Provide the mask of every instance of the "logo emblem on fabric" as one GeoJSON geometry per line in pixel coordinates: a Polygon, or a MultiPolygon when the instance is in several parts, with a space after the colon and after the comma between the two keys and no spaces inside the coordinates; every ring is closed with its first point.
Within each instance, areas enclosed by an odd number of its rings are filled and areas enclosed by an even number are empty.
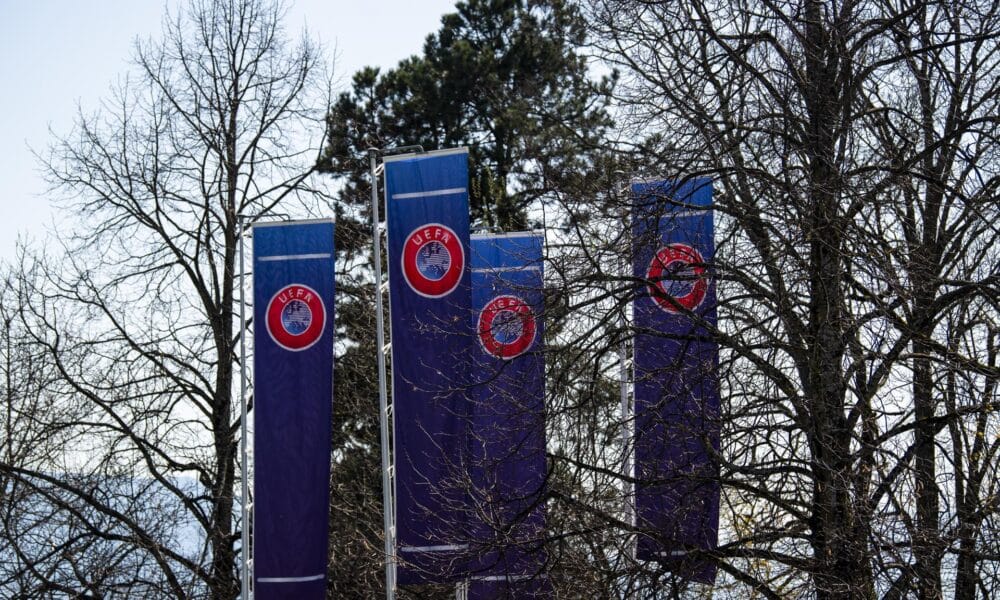
{"type": "Polygon", "coordinates": [[[479,314],[477,331],[480,342],[486,352],[498,358],[509,360],[526,352],[534,342],[537,329],[535,316],[529,305],[520,298],[510,295],[503,295],[495,298],[486,305],[479,314]]]}
{"type": "Polygon", "coordinates": [[[401,258],[403,275],[408,285],[419,295],[431,298],[440,298],[452,292],[461,280],[465,264],[464,248],[453,230],[442,224],[430,223],[413,230],[406,238],[401,258]]]}
{"type": "Polygon", "coordinates": [[[650,264],[647,275],[650,282],[649,293],[659,307],[670,313],[676,313],[683,309],[692,310],[701,304],[705,297],[708,286],[703,258],[695,248],[685,244],[675,243],[666,246],[657,251],[650,264]]]}
{"type": "Polygon", "coordinates": [[[305,350],[317,342],[325,329],[326,313],[325,306],[319,295],[310,287],[299,284],[290,284],[278,291],[269,302],[266,311],[266,328],[273,341],[285,350],[296,351],[305,350]]]}

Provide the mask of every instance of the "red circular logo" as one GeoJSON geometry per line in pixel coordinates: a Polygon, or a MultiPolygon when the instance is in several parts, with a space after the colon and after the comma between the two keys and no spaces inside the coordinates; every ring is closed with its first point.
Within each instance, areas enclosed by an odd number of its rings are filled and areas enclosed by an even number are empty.
{"type": "Polygon", "coordinates": [[[462,277],[465,259],[462,244],[452,229],[444,225],[436,223],[429,223],[413,230],[406,238],[401,258],[403,274],[408,285],[419,295],[432,298],[443,297],[455,289],[462,277]]]}
{"type": "Polygon", "coordinates": [[[509,360],[526,352],[531,346],[535,339],[537,328],[534,314],[529,305],[520,298],[510,295],[502,295],[491,300],[480,312],[478,320],[478,335],[480,343],[486,352],[498,358],[509,360]]]}
{"type": "Polygon", "coordinates": [[[324,304],[318,293],[310,287],[299,284],[290,284],[278,291],[269,302],[266,311],[266,328],[273,341],[285,350],[296,351],[305,350],[317,342],[325,329],[326,313],[324,304]]]}
{"type": "Polygon", "coordinates": [[[676,313],[683,309],[692,310],[701,304],[705,297],[708,286],[703,258],[695,248],[685,244],[675,243],[666,246],[657,251],[650,264],[647,275],[649,282],[649,293],[660,308],[671,313],[676,313]]]}

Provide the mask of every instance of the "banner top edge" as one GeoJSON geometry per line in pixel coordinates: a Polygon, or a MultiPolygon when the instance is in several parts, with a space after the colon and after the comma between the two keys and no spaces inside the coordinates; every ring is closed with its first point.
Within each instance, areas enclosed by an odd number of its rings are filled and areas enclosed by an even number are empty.
{"type": "Polygon", "coordinates": [[[646,184],[665,183],[670,182],[683,184],[688,183],[693,183],[714,182],[713,178],[709,176],[683,176],[671,177],[659,176],[657,177],[634,177],[630,179],[630,184],[646,184]]]}
{"type": "Polygon", "coordinates": [[[284,221],[272,221],[253,223],[250,228],[253,229],[271,227],[293,226],[307,224],[323,224],[327,223],[331,224],[335,224],[335,219],[331,217],[319,218],[284,221]]]}
{"type": "Polygon", "coordinates": [[[474,233],[470,234],[470,239],[487,239],[508,238],[535,237],[544,238],[544,231],[538,230],[534,230],[530,231],[513,232],[493,233],[474,233]]]}
{"type": "Polygon", "coordinates": [[[462,147],[452,148],[428,151],[424,152],[414,152],[382,157],[383,164],[386,163],[417,158],[443,156],[454,154],[468,154],[468,147],[462,147]]]}
{"type": "Polygon", "coordinates": [[[469,270],[474,273],[496,273],[530,271],[542,271],[543,267],[536,264],[528,264],[526,265],[502,266],[480,267],[473,267],[469,270]]]}

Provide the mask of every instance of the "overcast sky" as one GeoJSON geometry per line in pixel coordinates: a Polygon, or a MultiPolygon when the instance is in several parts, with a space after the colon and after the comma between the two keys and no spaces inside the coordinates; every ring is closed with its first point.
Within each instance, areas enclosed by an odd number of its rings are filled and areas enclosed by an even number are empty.
{"type": "MultiPolygon", "coordinates": [[[[43,153],[50,142],[50,130],[63,135],[70,130],[78,104],[87,112],[97,108],[116,78],[129,70],[128,61],[135,38],[159,34],[164,5],[163,0],[0,0],[0,81],[4,90],[0,95],[0,205],[0,259],[11,259],[19,234],[42,242],[47,228],[52,229],[54,218],[32,149],[43,153]]],[[[286,27],[293,35],[304,26],[336,56],[336,72],[346,86],[353,72],[364,65],[393,66],[401,59],[420,52],[425,35],[438,30],[441,15],[452,10],[456,0],[295,0],[286,27]]]]}

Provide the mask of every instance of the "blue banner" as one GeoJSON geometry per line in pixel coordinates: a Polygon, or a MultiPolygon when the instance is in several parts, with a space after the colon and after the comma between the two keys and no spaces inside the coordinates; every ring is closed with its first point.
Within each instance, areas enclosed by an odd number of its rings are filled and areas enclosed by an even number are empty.
{"type": "Polygon", "coordinates": [[[516,576],[482,576],[471,580],[467,596],[467,600],[545,600],[556,597],[550,580],[546,574],[536,574],[516,576]]]}
{"type": "Polygon", "coordinates": [[[385,158],[385,171],[392,356],[392,395],[393,401],[397,580],[400,585],[452,581],[464,574],[464,561],[469,548],[468,513],[468,433],[469,425],[468,377],[473,340],[470,317],[468,154],[465,148],[385,158]]]}
{"type": "Polygon", "coordinates": [[[472,391],[473,434],[471,440],[471,466],[475,541],[471,550],[469,599],[474,600],[552,597],[545,573],[546,557],[543,547],[545,521],[546,453],[544,404],[543,251],[544,237],[539,233],[514,233],[503,235],[478,235],[472,237],[472,294],[474,326],[478,342],[472,391]]]}
{"type": "Polygon", "coordinates": [[[717,463],[712,457],[719,447],[719,421],[718,346],[711,333],[717,321],[715,285],[711,269],[714,252],[711,180],[697,179],[682,182],[666,181],[638,183],[632,185],[633,207],[634,277],[645,281],[634,302],[635,434],[636,522],[640,532],[636,556],[641,560],[655,560],[690,580],[709,583],[714,581],[716,566],[704,553],[717,547],[720,488],[717,463]]]}
{"type": "Polygon", "coordinates": [[[334,222],[320,221],[257,224],[253,229],[254,319],[254,524],[253,535],[254,595],[260,600],[282,598],[325,599],[326,588],[334,334],[334,222]]]}

